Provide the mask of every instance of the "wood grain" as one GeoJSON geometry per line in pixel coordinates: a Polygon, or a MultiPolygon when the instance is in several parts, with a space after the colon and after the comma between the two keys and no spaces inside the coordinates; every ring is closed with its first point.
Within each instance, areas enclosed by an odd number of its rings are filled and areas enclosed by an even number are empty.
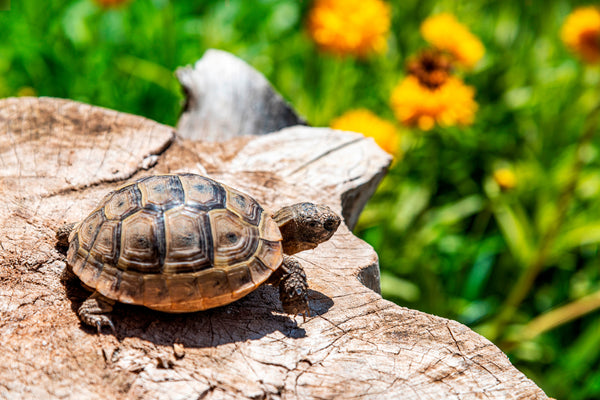
{"type": "Polygon", "coordinates": [[[243,135],[260,135],[276,131],[288,126],[305,123],[274,89],[262,75],[240,59],[224,51],[211,49],[192,67],[185,67],[177,69],[176,74],[187,96],[187,100],[177,126],[178,133],[182,138],[207,141],[220,141],[243,135]]]}
{"type": "Polygon", "coordinates": [[[235,138],[223,143],[190,142],[174,138],[172,129],[144,119],[78,103],[55,99],[0,99],[0,189],[3,201],[0,207],[0,398],[14,399],[29,398],[104,399],[355,399],[472,399],[545,399],[544,392],[515,368],[496,346],[457,322],[400,307],[382,299],[378,292],[377,256],[371,247],[342,226],[332,239],[316,249],[297,254],[308,274],[312,315],[305,323],[281,312],[277,289],[264,286],[232,305],[193,314],[171,315],[131,306],[118,305],[113,316],[118,335],[97,334],[81,326],[75,312],[87,293],[75,282],[60,278],[65,265],[63,254],[55,248],[55,233],[61,223],[81,220],[112,187],[146,174],[187,171],[205,173],[253,196],[270,209],[301,200],[323,202],[347,216],[356,217],[345,208],[343,197],[359,188],[374,187],[390,160],[372,141],[356,134],[296,126],[270,135],[235,138]]]}

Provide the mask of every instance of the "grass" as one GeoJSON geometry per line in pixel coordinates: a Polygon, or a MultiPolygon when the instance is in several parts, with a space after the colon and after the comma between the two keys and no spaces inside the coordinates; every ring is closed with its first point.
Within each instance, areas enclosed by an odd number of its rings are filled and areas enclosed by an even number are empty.
{"type": "Polygon", "coordinates": [[[166,0],[136,0],[114,9],[103,9],[90,0],[57,0],[40,7],[36,0],[12,0],[10,11],[0,11],[0,97],[30,94],[68,98],[144,116],[172,125],[176,123],[183,97],[173,73],[177,67],[195,62],[208,47],[228,50],[260,70],[312,125],[325,125],[348,109],[364,107],[387,119],[394,119],[389,103],[390,91],[403,75],[406,59],[426,46],[418,31],[422,19],[441,10],[453,13],[481,39],[487,51],[476,69],[463,78],[476,89],[479,108],[474,125],[466,128],[437,128],[426,134],[402,127],[403,156],[394,165],[361,217],[355,232],[374,246],[380,255],[383,295],[402,305],[461,321],[492,340],[507,352],[512,362],[553,397],[576,399],[600,398],[600,326],[599,303],[600,183],[598,123],[600,69],[584,65],[565,49],[558,36],[562,21],[579,2],[566,1],[418,1],[392,2],[392,30],[387,53],[363,60],[340,58],[320,53],[305,33],[304,19],[311,2],[292,0],[174,2],[166,0]],[[503,190],[493,178],[494,171],[503,166],[514,172],[516,187],[503,190]]]}

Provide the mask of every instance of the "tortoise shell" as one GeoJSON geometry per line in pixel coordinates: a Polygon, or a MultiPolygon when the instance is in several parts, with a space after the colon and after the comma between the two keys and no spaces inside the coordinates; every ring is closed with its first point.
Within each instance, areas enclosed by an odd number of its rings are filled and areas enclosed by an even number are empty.
{"type": "Polygon", "coordinates": [[[193,174],[149,176],[121,187],[105,196],[96,209],[75,228],[69,237],[68,264],[85,285],[111,299],[124,303],[142,305],[155,310],[176,313],[202,310],[227,304],[244,296],[258,287],[281,265],[283,258],[281,236],[278,226],[268,213],[250,196],[206,177],[193,174]]]}

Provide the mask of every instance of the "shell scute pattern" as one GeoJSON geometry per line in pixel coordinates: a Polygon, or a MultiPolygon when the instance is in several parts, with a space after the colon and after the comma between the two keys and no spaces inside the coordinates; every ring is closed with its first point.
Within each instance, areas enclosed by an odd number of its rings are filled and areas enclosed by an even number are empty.
{"type": "Polygon", "coordinates": [[[74,273],[89,287],[107,297],[124,303],[141,305],[165,312],[185,312],[201,310],[226,304],[243,297],[265,281],[283,260],[280,231],[274,221],[255,200],[241,192],[204,177],[192,174],[149,176],[122,187],[106,196],[93,213],[77,226],[71,236],[67,259],[74,273]]]}
{"type": "Polygon", "coordinates": [[[143,305],[144,283],[143,275],[136,272],[124,271],[121,277],[121,281],[119,287],[119,296],[117,297],[118,301],[128,304],[139,304],[143,305]]]}
{"type": "Polygon", "coordinates": [[[266,266],[273,271],[279,267],[281,256],[280,243],[266,240],[262,240],[259,248],[256,254],[258,259],[266,266]]]}
{"type": "Polygon", "coordinates": [[[179,273],[204,270],[211,267],[213,256],[212,252],[213,244],[208,213],[196,210],[188,206],[182,206],[169,210],[164,214],[165,222],[165,231],[166,257],[164,261],[163,272],[166,274],[178,272],[179,273]]]}
{"type": "Polygon", "coordinates": [[[85,285],[92,288],[96,288],[97,284],[99,278],[103,268],[103,264],[97,261],[92,257],[88,255],[84,263],[81,267],[79,277],[85,285]]]}
{"type": "Polygon", "coordinates": [[[163,222],[160,214],[147,209],[144,209],[131,215],[122,221],[121,226],[121,255],[118,262],[118,267],[124,270],[128,269],[150,273],[159,273],[161,269],[160,254],[162,238],[161,233],[163,222]]]}
{"type": "Polygon", "coordinates": [[[264,276],[269,276],[272,272],[272,270],[256,257],[255,257],[249,261],[248,266],[252,281],[257,285],[261,282],[264,276]]]}
{"type": "Polygon", "coordinates": [[[80,252],[76,252],[72,258],[71,259],[74,261],[69,261],[69,264],[73,273],[81,278],[81,273],[86,263],[87,255],[88,254],[81,254],[80,252]]]}
{"type": "Polygon", "coordinates": [[[179,177],[174,175],[172,176],[161,176],[160,180],[155,177],[144,178],[137,182],[142,196],[142,205],[145,207],[155,208],[165,210],[183,203],[184,201],[184,191],[179,177]]]}
{"type": "Polygon", "coordinates": [[[122,276],[124,272],[116,268],[111,267],[105,264],[98,278],[96,288],[97,291],[110,298],[119,299],[119,292],[122,280],[122,276]]]}
{"type": "Polygon", "coordinates": [[[94,244],[90,252],[93,257],[103,263],[115,264],[119,258],[119,249],[118,242],[120,235],[121,224],[117,221],[105,221],[99,229],[95,239],[94,244]]]}
{"type": "Polygon", "coordinates": [[[252,278],[248,265],[239,265],[241,266],[234,267],[228,270],[228,278],[231,288],[238,288],[232,292],[235,294],[245,293],[248,290],[252,290],[256,285],[252,278]]]}
{"type": "Polygon", "coordinates": [[[253,225],[258,225],[263,209],[255,200],[243,193],[231,188],[228,188],[227,193],[227,208],[243,218],[247,222],[253,225]]]}
{"type": "Polygon", "coordinates": [[[278,226],[272,218],[262,218],[259,230],[261,233],[261,237],[265,240],[277,242],[282,242],[282,235],[280,230],[278,226]]]}
{"type": "Polygon", "coordinates": [[[198,288],[197,279],[193,274],[180,274],[166,277],[166,282],[169,292],[169,299],[171,304],[177,304],[189,306],[194,306],[194,304],[201,307],[201,296],[198,288]]]}
{"type": "Polygon", "coordinates": [[[223,186],[214,181],[198,175],[188,174],[179,176],[185,193],[185,203],[195,208],[206,211],[218,208],[225,208],[226,196],[226,192],[223,186]]]}
{"type": "Polygon", "coordinates": [[[197,282],[199,290],[203,300],[203,305],[207,308],[212,308],[233,301],[233,294],[229,285],[229,281],[227,277],[227,272],[222,269],[216,268],[209,271],[210,275],[205,278],[209,279],[198,279],[197,282]]]}
{"type": "Polygon", "coordinates": [[[82,223],[80,227],[78,236],[79,240],[79,245],[84,249],[88,251],[90,250],[94,242],[100,227],[104,221],[103,212],[100,210],[95,212],[86,218],[82,223]]]}
{"type": "Polygon", "coordinates": [[[169,294],[165,277],[159,274],[143,274],[144,285],[143,305],[150,308],[155,308],[158,306],[165,305],[169,300],[168,296],[169,294]]]}
{"type": "Polygon", "coordinates": [[[241,261],[245,261],[254,254],[259,243],[259,236],[257,227],[245,223],[229,210],[214,210],[209,213],[211,221],[212,235],[214,242],[214,265],[225,267],[234,265],[241,261]]]}
{"type": "Polygon", "coordinates": [[[107,199],[104,206],[104,213],[107,219],[112,220],[119,220],[126,217],[141,207],[141,195],[140,191],[136,185],[132,185],[123,188],[113,193],[112,196],[107,199]]]}

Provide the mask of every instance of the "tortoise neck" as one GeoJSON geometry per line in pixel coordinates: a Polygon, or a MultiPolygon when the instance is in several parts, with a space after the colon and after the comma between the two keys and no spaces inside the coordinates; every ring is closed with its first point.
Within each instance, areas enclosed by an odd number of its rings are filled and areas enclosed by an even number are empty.
{"type": "Polygon", "coordinates": [[[273,215],[273,218],[279,227],[283,239],[282,244],[284,253],[290,255],[294,254],[301,251],[312,249],[316,246],[300,237],[300,232],[301,230],[297,222],[297,213],[294,206],[287,206],[282,208],[273,215]]]}

